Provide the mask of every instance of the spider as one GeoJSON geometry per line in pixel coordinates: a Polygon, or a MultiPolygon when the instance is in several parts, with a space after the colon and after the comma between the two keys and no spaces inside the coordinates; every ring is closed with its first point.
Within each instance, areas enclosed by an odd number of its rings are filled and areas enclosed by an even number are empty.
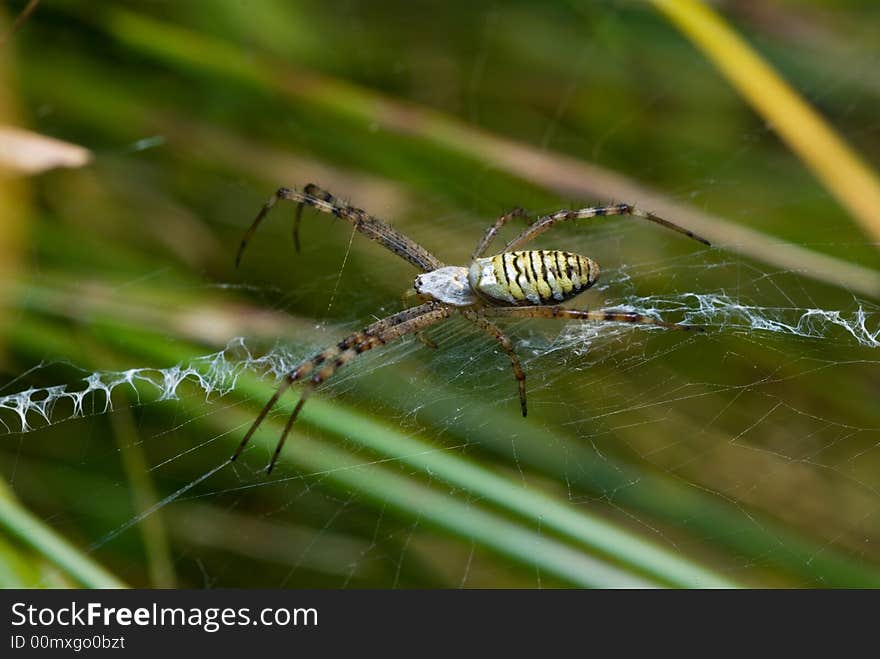
{"type": "Polygon", "coordinates": [[[588,257],[560,250],[523,250],[519,249],[558,223],[614,215],[629,215],[653,222],[708,245],[708,241],[690,231],[657,216],[624,203],[573,210],[560,210],[539,218],[506,245],[500,253],[489,257],[484,255],[495,236],[510,220],[527,215],[523,209],[517,208],[499,217],[478,243],[468,267],[445,265],[425,248],[379,219],[338,199],[314,184],[308,184],[300,191],[281,187],[264,205],[241,240],[235,262],[238,267],[247,244],[264,218],[280,199],[297,203],[293,226],[293,238],[296,251],[300,251],[299,230],[303,206],[307,205],[350,222],[354,228],[421,270],[412,287],[421,304],[383,318],[302,362],[290,371],[249,428],[230,460],[235,460],[281,397],[293,383],[308,378],[300,397],[288,419],[266,470],[271,473],[287,437],[310,393],[358,355],[411,334],[417,334],[457,313],[498,342],[509,358],[518,386],[522,416],[527,414],[525,375],[509,338],[490,318],[548,318],[655,325],[670,329],[703,331],[702,327],[668,323],[636,313],[565,308],[559,305],[595,285],[599,276],[599,265],[588,257]]]}

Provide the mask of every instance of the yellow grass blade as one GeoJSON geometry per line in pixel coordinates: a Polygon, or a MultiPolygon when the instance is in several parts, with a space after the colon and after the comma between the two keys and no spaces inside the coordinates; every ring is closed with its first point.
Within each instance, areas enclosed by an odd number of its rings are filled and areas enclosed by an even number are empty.
{"type": "Polygon", "coordinates": [[[847,208],[870,236],[880,241],[880,181],[869,166],[845,143],[818,113],[814,110],[713,10],[698,0],[651,0],[654,6],[692,40],[729,80],[739,92],[807,165],[843,206],[847,208]]]}

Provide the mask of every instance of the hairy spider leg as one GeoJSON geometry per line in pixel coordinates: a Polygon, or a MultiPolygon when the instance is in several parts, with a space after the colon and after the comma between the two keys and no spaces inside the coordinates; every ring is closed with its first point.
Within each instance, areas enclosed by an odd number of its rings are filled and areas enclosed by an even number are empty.
{"type": "Polygon", "coordinates": [[[613,322],[652,325],[674,330],[689,331],[705,331],[704,327],[696,325],[685,325],[664,322],[639,313],[598,310],[586,310],[570,309],[559,306],[537,306],[497,307],[493,306],[484,308],[483,313],[488,316],[514,318],[540,318],[573,319],[598,322],[613,322]]]}
{"type": "Polygon", "coordinates": [[[496,340],[506,352],[510,360],[518,384],[521,407],[523,417],[527,417],[526,387],[525,384],[526,376],[522,368],[511,342],[504,332],[496,325],[479,313],[471,310],[462,310],[462,315],[496,340]]]}
{"type": "Polygon", "coordinates": [[[335,360],[332,365],[334,370],[326,374],[327,366],[312,377],[308,386],[302,391],[300,399],[291,414],[267,470],[270,474],[291,428],[306,400],[315,386],[328,378],[340,367],[359,354],[387,342],[383,337],[383,333],[408,321],[416,319],[433,310],[432,303],[408,309],[377,321],[361,331],[353,333],[334,346],[328,348],[302,363],[287,375],[285,380],[267,404],[231,459],[234,460],[249,441],[250,437],[287,388],[296,381],[312,373],[314,369],[331,360],[335,360]]]}
{"type": "Polygon", "coordinates": [[[235,460],[242,452],[253,434],[286,390],[295,382],[310,374],[316,367],[362,341],[364,336],[380,333],[394,326],[417,317],[433,309],[436,303],[428,303],[404,310],[377,321],[360,331],[350,335],[335,345],[328,348],[299,364],[287,374],[275,394],[267,403],[239,445],[231,460],[235,460]]]}
{"type": "Polygon", "coordinates": [[[642,211],[629,204],[622,203],[606,206],[590,207],[577,210],[560,210],[537,219],[532,225],[508,243],[502,251],[507,252],[512,251],[531,241],[558,223],[596,217],[628,215],[650,221],[687,236],[710,247],[711,245],[709,241],[691,231],[649,212],[642,211]]]}
{"type": "Polygon", "coordinates": [[[475,260],[483,255],[494,238],[504,225],[514,218],[521,217],[527,217],[526,211],[520,207],[516,207],[507,213],[499,217],[494,224],[487,229],[483,237],[477,245],[472,255],[471,260],[475,260]]]}
{"type": "Polygon", "coordinates": [[[336,371],[362,353],[407,335],[418,332],[449,317],[451,309],[434,301],[397,313],[375,322],[366,328],[350,335],[337,344],[304,361],[287,374],[279,387],[263,408],[230,459],[234,461],[243,451],[258,428],[281,397],[293,383],[311,375],[301,395],[286,424],[266,471],[271,473],[289,433],[307,398],[316,387],[334,375],[336,371]]]}
{"type": "Polygon", "coordinates": [[[294,244],[295,252],[299,254],[301,251],[301,245],[299,235],[299,231],[304,205],[303,203],[299,203],[296,207],[292,229],[292,236],[294,244]]]}
{"type": "Polygon", "coordinates": [[[299,210],[304,203],[317,210],[344,219],[353,225],[355,229],[425,272],[442,267],[443,263],[426,249],[385,222],[336,198],[328,192],[313,184],[309,184],[301,191],[282,187],[266,202],[242,238],[236,258],[236,268],[239,265],[245,248],[264,218],[280,199],[299,203],[299,208],[294,220],[293,232],[295,247],[299,246],[299,210]]]}

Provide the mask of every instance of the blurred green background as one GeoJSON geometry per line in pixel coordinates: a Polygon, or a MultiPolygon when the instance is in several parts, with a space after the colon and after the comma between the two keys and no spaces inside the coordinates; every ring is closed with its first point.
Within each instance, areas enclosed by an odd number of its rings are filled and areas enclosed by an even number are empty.
{"type": "MultiPolygon", "coordinates": [[[[0,512],[0,581],[7,586],[110,585],[200,587],[880,586],[880,448],[877,247],[683,36],[642,2],[148,2],[93,3],[59,0],[43,3],[0,49],[0,121],[87,147],[95,156],[89,165],[26,176],[7,171],[0,178],[3,407],[14,407],[17,391],[65,385],[80,392],[89,373],[188,366],[212,379],[208,394],[192,376],[168,400],[144,378],[112,390],[83,397],[80,418],[69,399],[39,406],[54,393],[34,393],[26,434],[15,409],[1,409],[0,474],[7,484],[0,512]],[[506,323],[528,371],[530,416],[520,418],[515,383],[503,352],[456,319],[429,332],[437,351],[412,339],[362,357],[310,400],[271,478],[261,473],[296,394],[292,392],[239,463],[225,462],[275,385],[270,368],[292,363],[399,308],[413,268],[328,216],[305,212],[300,255],[289,240],[292,209],[279,207],[253,240],[240,271],[232,267],[238,241],[261,204],[279,186],[315,182],[396,225],[449,263],[464,263],[488,223],[515,205],[540,213],[607,200],[600,189],[587,199],[562,182],[576,162],[592,163],[681,205],[757,231],[750,240],[704,248],[658,228],[623,219],[555,230],[535,244],[590,254],[603,265],[603,286],[575,301],[579,305],[656,309],[673,323],[689,317],[710,327],[704,336],[615,327],[589,332],[550,321],[506,323]],[[774,259],[786,244],[829,258],[825,277],[774,259]],[[208,358],[226,347],[223,378],[208,358]]],[[[716,2],[716,6],[870,163],[880,163],[876,2],[716,2]]],[[[7,25],[24,2],[0,5],[7,25]]]]}

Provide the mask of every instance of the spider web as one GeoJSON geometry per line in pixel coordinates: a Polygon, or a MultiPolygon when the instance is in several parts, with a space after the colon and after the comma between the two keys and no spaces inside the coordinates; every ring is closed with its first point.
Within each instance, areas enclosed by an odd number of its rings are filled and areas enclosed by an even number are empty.
{"type": "MultiPolygon", "coordinates": [[[[226,348],[167,368],[140,367],[119,371],[91,371],[74,383],[29,388],[0,396],[0,421],[7,432],[26,433],[47,425],[85,416],[111,412],[113,392],[119,388],[128,389],[141,403],[174,400],[192,385],[205,394],[207,401],[227,395],[235,389],[238,377],[242,372],[254,370],[265,373],[276,382],[312,354],[280,346],[254,357],[245,337],[233,337],[226,348]],[[69,408],[67,412],[55,413],[65,402],[69,408]],[[147,401],[141,400],[144,387],[147,391],[147,401]]],[[[812,339],[801,344],[806,351],[822,353],[822,341],[834,340],[836,346],[849,344],[853,348],[880,348],[880,314],[876,305],[854,297],[849,309],[827,309],[796,305],[788,294],[782,293],[787,305],[781,306],[760,306],[752,299],[722,290],[717,292],[642,296],[634,294],[619,296],[619,302],[606,305],[606,309],[638,313],[660,320],[674,316],[682,324],[774,339],[763,334],[812,339]]],[[[609,358],[605,353],[614,342],[634,333],[659,331],[654,328],[632,328],[620,323],[570,323],[550,343],[521,341],[518,346],[527,348],[530,361],[553,352],[572,353],[587,358],[586,364],[594,364],[609,358]]],[[[599,290],[623,286],[642,271],[667,273],[706,265],[667,265],[651,265],[618,270],[614,283],[600,286],[599,290]]],[[[771,276],[753,267],[751,285],[758,287],[758,280],[781,293],[783,289],[778,280],[793,278],[785,273],[771,276]]],[[[714,267],[734,266],[729,262],[714,267]]],[[[453,341],[462,339],[454,334],[453,341]]]]}
{"type": "MultiPolygon", "coordinates": [[[[639,326],[525,321],[503,323],[527,372],[529,417],[521,418],[515,380],[504,352],[465,322],[453,319],[428,331],[434,350],[412,337],[360,356],[311,397],[272,476],[262,473],[297,390],[270,416],[264,436],[232,464],[229,456],[280,378],[296,364],[376,319],[399,309],[398,296],[413,272],[364,238],[311,217],[304,221],[302,262],[289,259],[289,226],[273,220],[248,247],[256,269],[186,290],[187,299],[255,300],[294,320],[269,332],[243,332],[199,308],[193,314],[219,326],[198,336],[205,350],[122,359],[121,367],[94,369],[88,351],[62,362],[40,353],[0,390],[0,423],[12,456],[3,473],[29,507],[133,585],[158,584],[215,587],[459,587],[664,584],[646,569],[627,571],[629,541],[600,544],[621,531],[671,558],[688,560],[727,581],[752,585],[880,585],[880,420],[879,416],[880,306],[843,288],[818,283],[801,272],[753,263],[725,244],[708,249],[658,229],[618,220],[552,230],[534,245],[595,256],[604,270],[600,284],[576,300],[575,306],[630,311],[707,328],[702,334],[639,326]],[[267,271],[289,275],[285,285],[271,283],[267,271]]],[[[605,135],[570,134],[564,118],[601,84],[592,65],[600,49],[610,65],[621,65],[628,55],[614,47],[619,28],[630,29],[632,16],[608,5],[572,61],[569,85],[556,91],[530,142],[603,162],[610,144],[627,141],[627,126],[667,98],[661,91],[610,121],[605,135]]],[[[499,202],[481,197],[481,180],[470,183],[475,210],[451,215],[442,201],[430,198],[386,214],[386,193],[369,203],[332,180],[360,181],[349,172],[307,161],[276,167],[282,183],[314,181],[396,222],[449,263],[462,263],[492,218],[475,209],[499,202]]],[[[647,181],[667,167],[689,186],[668,194],[687,204],[736,191],[736,160],[769,158],[760,148],[777,142],[767,126],[753,126],[736,132],[731,159],[708,172],[698,147],[652,148],[650,162],[626,171],[647,181]]],[[[478,92],[496,57],[495,28],[523,19],[516,8],[488,11],[465,103],[474,126],[495,107],[478,92]]],[[[135,294],[143,278],[174,298],[181,281],[151,265],[104,294],[107,304],[153,307],[135,294]]],[[[734,221],[770,217],[781,202],[806,207],[827,200],[815,188],[742,201],[734,221]]],[[[144,135],[129,148],[132,153],[180,146],[180,135],[144,135]]],[[[503,202],[543,213],[557,210],[526,192],[503,202]]],[[[845,83],[830,75],[808,95],[818,104],[845,83]]],[[[230,199],[265,194],[264,182],[233,187],[223,180],[230,199]]],[[[849,78],[873,79],[876,61],[866,58],[846,69],[849,78]]],[[[252,211],[248,197],[234,213],[233,242],[252,211]]],[[[842,248],[831,226],[825,243],[798,244],[821,253],[842,248]]],[[[84,275],[73,282],[87,306],[94,282],[84,275]]],[[[375,27],[352,10],[354,31],[375,27]]],[[[867,92],[848,112],[870,104],[867,92]]],[[[434,101],[434,84],[418,102],[434,101]]],[[[169,345],[182,333],[169,331],[169,345]]]]}
{"type": "MultiPolygon", "coordinates": [[[[725,568],[733,579],[771,568],[803,538],[786,539],[787,527],[820,518],[829,530],[818,546],[839,561],[868,552],[862,543],[875,533],[880,500],[872,478],[880,430],[869,418],[852,418],[793,395],[799,382],[819,378],[844,381],[878,365],[880,309],[850,295],[846,306],[824,308],[808,295],[800,274],[766,271],[715,250],[698,249],[688,255],[606,269],[604,282],[590,294],[592,305],[707,327],[704,335],[617,324],[519,321],[506,326],[528,374],[530,419],[520,420],[513,377],[504,354],[462,322],[453,320],[430,331],[436,351],[411,338],[373,352],[341,370],[305,409],[324,400],[347,409],[350,399],[371,401],[377,415],[406,436],[425,440],[418,449],[454,454],[466,461],[491,461],[523,488],[547,490],[576,508],[596,509],[678,554],[726,533],[701,519],[700,506],[721,506],[738,521],[739,531],[765,536],[765,554],[740,556],[725,568]],[[649,503],[651,489],[675,488],[679,497],[697,496],[703,503],[658,511],[649,503]],[[694,284],[685,291],[640,295],[638,282],[657,279],[694,284]],[[812,500],[791,502],[784,520],[772,516],[806,481],[812,500]],[[678,524],[695,529],[697,538],[681,539],[678,524]],[[771,357],[762,363],[748,356],[749,350],[771,357]],[[729,288],[710,288],[717,281],[737,283],[729,288]],[[846,496],[846,508],[833,504],[846,496]]],[[[432,561],[432,552],[411,550],[434,537],[417,516],[409,522],[355,491],[330,482],[344,471],[391,465],[410,470],[406,455],[375,455],[354,436],[342,441],[353,462],[310,471],[283,459],[270,480],[260,472],[269,449],[251,448],[241,464],[229,465],[227,436],[240,437],[247,424],[239,420],[218,431],[218,419],[241,405],[240,378],[256,376],[272,384],[301,360],[364,323],[353,320],[350,324],[323,324],[301,340],[264,348],[250,337],[234,337],[224,349],[166,367],[86,372],[59,385],[15,389],[0,396],[0,420],[11,435],[44,436],[54,425],[117,415],[114,405],[143,411],[138,442],[151,453],[184,425],[206,419],[214,429],[199,445],[173,448],[148,469],[160,478],[188,463],[199,475],[179,485],[121,523],[107,525],[91,539],[92,551],[104,550],[159,512],[195,533],[197,549],[264,555],[288,568],[274,585],[295,585],[301,575],[316,571],[337,576],[336,585],[346,586],[377,569],[387,571],[385,586],[409,584],[404,566],[415,559],[432,561]],[[211,523],[245,523],[238,511],[258,492],[280,490],[283,502],[263,512],[251,532],[295,540],[301,549],[293,554],[218,537],[211,523]],[[183,424],[145,434],[151,409],[180,404],[183,424]],[[286,529],[285,514],[304,505],[314,507],[307,528],[286,529]],[[346,516],[373,518],[375,525],[368,539],[350,529],[346,516]],[[336,564],[321,553],[327,546],[340,557],[336,564]]],[[[453,549],[462,561],[445,576],[447,585],[482,584],[490,559],[468,546],[453,549]]],[[[590,239],[607,250],[624,252],[635,229],[606,226],[590,239]]],[[[480,495],[450,483],[449,496],[480,505],[480,495]]],[[[115,462],[118,450],[84,459],[115,462]]],[[[539,573],[537,584],[556,584],[558,576],[539,573]]],[[[301,431],[305,437],[322,434],[306,421],[301,431]]],[[[206,584],[225,584],[222,569],[206,584]]],[[[244,399],[252,411],[263,401],[244,399]]],[[[817,556],[805,556],[805,573],[817,556]]],[[[12,481],[26,491],[21,474],[12,481]]]]}

